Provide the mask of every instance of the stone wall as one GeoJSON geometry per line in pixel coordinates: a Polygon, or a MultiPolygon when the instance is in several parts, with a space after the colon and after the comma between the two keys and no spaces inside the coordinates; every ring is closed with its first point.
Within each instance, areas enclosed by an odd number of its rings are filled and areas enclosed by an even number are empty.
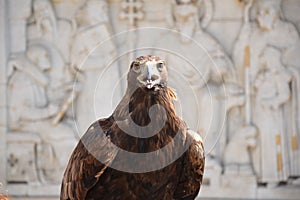
{"type": "Polygon", "coordinates": [[[111,114],[126,89],[126,75],[130,61],[135,57],[144,54],[156,54],[165,59],[169,67],[170,85],[175,88],[178,94],[178,100],[175,104],[179,114],[185,119],[191,128],[201,134],[204,139],[207,159],[204,179],[200,197],[274,199],[298,199],[300,195],[300,66],[299,61],[300,1],[296,0],[201,0],[197,1],[181,0],[85,0],[0,0],[0,93],[0,180],[11,196],[58,196],[63,172],[71,152],[78,140],[93,121],[111,114]]]}
{"type": "Polygon", "coordinates": [[[0,146],[1,157],[0,166],[0,174],[1,180],[5,180],[6,178],[6,143],[7,121],[7,116],[6,95],[6,82],[7,84],[6,77],[6,65],[8,53],[7,52],[7,46],[8,48],[6,37],[8,36],[7,31],[7,16],[5,10],[6,12],[7,4],[4,0],[0,2],[1,4],[1,17],[0,28],[1,26],[0,35],[1,39],[3,42],[0,48],[0,55],[1,69],[0,77],[1,99],[1,103],[0,110],[1,108],[0,125],[0,130],[1,128],[0,135],[1,139],[0,146]]]}

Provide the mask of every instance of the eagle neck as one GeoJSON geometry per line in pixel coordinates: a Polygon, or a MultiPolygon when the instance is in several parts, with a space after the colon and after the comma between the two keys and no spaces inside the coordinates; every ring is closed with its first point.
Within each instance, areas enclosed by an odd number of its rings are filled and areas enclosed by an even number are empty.
{"type": "Polygon", "coordinates": [[[131,130],[135,130],[135,134],[142,136],[152,135],[149,137],[134,137],[125,133],[120,128],[114,127],[120,132],[112,135],[112,140],[115,141],[117,146],[132,152],[149,152],[157,150],[169,143],[178,133],[183,133],[186,127],[185,123],[177,116],[175,110],[173,102],[176,96],[173,90],[169,88],[164,88],[159,91],[153,92],[141,89],[139,89],[131,95],[127,92],[114,112],[113,117],[115,121],[123,121],[124,123],[128,123],[128,128],[131,130]],[[129,148],[121,142],[117,141],[130,141],[131,144],[129,148]],[[152,113],[148,111],[154,106],[156,106],[157,111],[152,113]],[[136,127],[135,125],[142,127],[141,129],[136,127]],[[162,114],[161,110],[164,110],[164,114],[162,114]],[[133,126],[130,125],[134,122],[133,126]]]}
{"type": "Polygon", "coordinates": [[[173,102],[175,94],[171,89],[166,87],[161,89],[158,91],[148,91],[144,89],[140,89],[135,92],[131,97],[129,103],[129,114],[132,120],[138,125],[142,126],[146,126],[150,124],[155,125],[165,121],[165,126],[169,126],[167,128],[178,129],[179,123],[179,119],[176,114],[173,102]]]}

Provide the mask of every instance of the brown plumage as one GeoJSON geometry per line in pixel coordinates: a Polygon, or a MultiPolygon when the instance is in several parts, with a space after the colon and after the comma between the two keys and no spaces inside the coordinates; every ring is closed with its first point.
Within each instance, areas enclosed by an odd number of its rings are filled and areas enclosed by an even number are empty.
{"type": "Polygon", "coordinates": [[[65,172],[61,189],[61,200],[103,199],[150,200],[194,199],[197,195],[201,186],[204,167],[204,152],[201,137],[196,133],[189,130],[184,122],[176,114],[173,101],[176,97],[174,91],[167,86],[167,72],[164,62],[154,56],[143,56],[136,59],[131,65],[128,75],[128,87],[125,95],[111,116],[93,123],[79,142],[72,154],[65,172]],[[136,153],[144,155],[152,154],[141,159],[128,156],[126,152],[136,153]],[[151,113],[150,107],[157,109],[151,113]],[[160,122],[164,122],[161,128],[160,122]]]}

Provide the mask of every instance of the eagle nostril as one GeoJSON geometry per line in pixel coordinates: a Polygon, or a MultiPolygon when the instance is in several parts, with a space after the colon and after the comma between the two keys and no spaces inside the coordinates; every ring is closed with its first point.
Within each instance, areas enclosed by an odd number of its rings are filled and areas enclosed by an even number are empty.
{"type": "Polygon", "coordinates": [[[158,75],[151,75],[151,77],[145,76],[144,76],[142,80],[145,82],[150,81],[148,80],[154,81],[160,78],[159,77],[158,75]]]}
{"type": "Polygon", "coordinates": [[[157,75],[152,75],[151,78],[152,81],[159,79],[159,76],[157,75]]]}

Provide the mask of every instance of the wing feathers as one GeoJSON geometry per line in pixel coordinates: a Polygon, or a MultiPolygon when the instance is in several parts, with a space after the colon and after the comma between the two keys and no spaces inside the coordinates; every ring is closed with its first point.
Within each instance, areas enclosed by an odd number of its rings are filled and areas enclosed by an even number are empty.
{"type": "Polygon", "coordinates": [[[108,130],[103,130],[99,123],[100,122],[94,122],[90,127],[80,141],[75,149],[72,154],[65,172],[61,190],[61,200],[74,199],[78,200],[85,199],[88,190],[92,188],[96,184],[100,177],[104,172],[109,164],[113,161],[118,151],[112,143],[109,138],[104,132],[108,130]],[[76,190],[76,194],[74,193],[76,190]]]}
{"type": "Polygon", "coordinates": [[[193,131],[189,130],[188,131],[188,138],[190,139],[191,143],[191,144],[188,150],[185,155],[185,158],[183,162],[183,170],[180,179],[179,184],[178,184],[174,194],[174,199],[194,199],[197,195],[200,189],[202,183],[202,179],[204,171],[205,158],[203,145],[201,136],[197,133],[193,131]]]}

